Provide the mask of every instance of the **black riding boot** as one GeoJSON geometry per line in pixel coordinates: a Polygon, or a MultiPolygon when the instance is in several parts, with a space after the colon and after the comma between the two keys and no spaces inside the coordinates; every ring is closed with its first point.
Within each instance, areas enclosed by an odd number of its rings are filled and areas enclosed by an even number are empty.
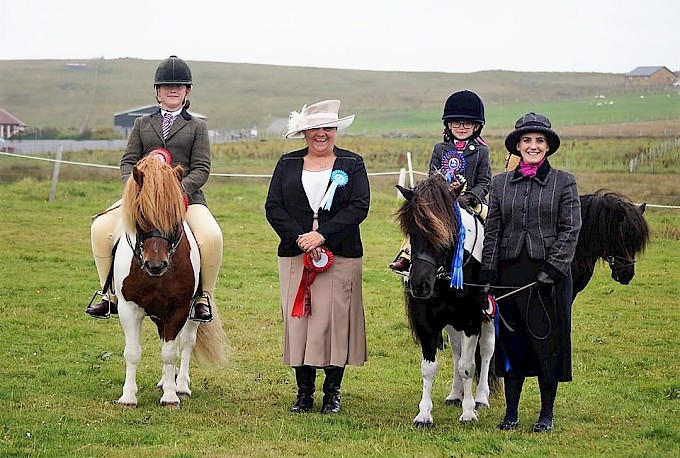
{"type": "Polygon", "coordinates": [[[534,432],[550,432],[553,428],[553,414],[554,402],[556,397],[558,382],[547,383],[539,380],[539,386],[541,398],[541,410],[537,422],[533,425],[532,430],[534,432]]]}
{"type": "Polygon", "coordinates": [[[498,426],[499,429],[504,430],[515,430],[519,424],[519,419],[518,408],[524,381],[524,377],[506,376],[504,381],[505,391],[506,410],[504,418],[498,426]]]}
{"type": "Polygon", "coordinates": [[[340,411],[340,389],[342,380],[344,373],[344,367],[330,366],[324,368],[325,374],[325,378],[323,386],[324,397],[321,412],[322,414],[337,413],[340,411]]]}
{"type": "Polygon", "coordinates": [[[294,367],[298,389],[297,398],[291,409],[292,412],[301,413],[311,412],[313,405],[313,396],[315,389],[316,368],[309,366],[294,367]]]}

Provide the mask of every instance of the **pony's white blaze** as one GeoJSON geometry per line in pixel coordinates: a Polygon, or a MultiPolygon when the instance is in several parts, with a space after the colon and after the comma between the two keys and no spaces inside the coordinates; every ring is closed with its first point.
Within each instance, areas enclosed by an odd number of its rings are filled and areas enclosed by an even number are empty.
{"type": "MultiPolygon", "coordinates": [[[[137,407],[137,395],[136,372],[141,359],[141,326],[146,313],[138,304],[125,298],[123,294],[123,283],[130,273],[130,267],[133,260],[133,252],[125,237],[122,237],[116,250],[114,266],[114,285],[118,300],[118,313],[125,336],[124,358],[126,363],[126,374],[122,396],[117,400],[119,404],[132,407],[137,407]]],[[[195,346],[199,323],[187,319],[176,339],[171,341],[161,341],[162,376],[157,385],[163,392],[160,405],[178,407],[180,403],[180,396],[187,397],[191,396],[189,370],[190,358],[195,346]],[[180,366],[176,367],[179,358],[180,366]]],[[[195,280],[193,289],[194,293],[198,286],[200,263],[199,247],[186,221],[183,225],[190,248],[190,258],[195,280]]],[[[134,247],[137,234],[127,234],[134,247]]]]}

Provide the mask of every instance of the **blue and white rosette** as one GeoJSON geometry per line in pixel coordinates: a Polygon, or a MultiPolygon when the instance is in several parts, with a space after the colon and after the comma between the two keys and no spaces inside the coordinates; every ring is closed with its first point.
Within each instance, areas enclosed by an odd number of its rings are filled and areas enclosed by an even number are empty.
{"type": "Polygon", "coordinates": [[[331,173],[330,179],[331,183],[322,200],[320,204],[320,207],[325,210],[330,210],[335,192],[338,187],[342,187],[347,185],[349,181],[348,175],[345,171],[341,170],[336,170],[331,173]]]}

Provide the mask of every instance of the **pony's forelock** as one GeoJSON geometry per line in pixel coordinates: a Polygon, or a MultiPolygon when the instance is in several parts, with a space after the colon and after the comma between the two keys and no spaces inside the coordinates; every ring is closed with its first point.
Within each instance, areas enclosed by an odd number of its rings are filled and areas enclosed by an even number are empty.
{"type": "Polygon", "coordinates": [[[411,199],[404,202],[397,212],[397,220],[402,231],[406,235],[413,229],[417,228],[429,244],[438,249],[444,249],[455,245],[457,240],[458,226],[453,207],[455,199],[449,190],[446,182],[442,176],[435,175],[417,184],[411,199]]]}
{"type": "Polygon", "coordinates": [[[151,156],[147,156],[139,161],[136,166],[138,176],[142,177],[140,185],[135,178],[135,172],[131,175],[126,184],[123,195],[122,204],[125,224],[128,231],[134,232],[137,225],[144,232],[155,229],[165,234],[172,234],[183,220],[185,215],[184,199],[179,179],[181,175],[181,166],[172,167],[151,156]]]}

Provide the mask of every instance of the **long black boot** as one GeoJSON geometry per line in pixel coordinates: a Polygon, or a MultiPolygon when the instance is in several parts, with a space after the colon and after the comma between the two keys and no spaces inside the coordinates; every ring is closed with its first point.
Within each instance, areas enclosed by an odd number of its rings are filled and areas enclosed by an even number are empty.
{"type": "Polygon", "coordinates": [[[498,426],[499,429],[504,430],[515,430],[519,424],[518,408],[524,381],[524,377],[506,376],[504,381],[505,389],[505,393],[506,409],[504,418],[498,426]]]}
{"type": "Polygon", "coordinates": [[[330,366],[324,368],[325,374],[325,378],[323,386],[324,397],[321,412],[322,414],[337,413],[340,411],[340,389],[342,380],[344,373],[344,367],[330,366]]]}
{"type": "Polygon", "coordinates": [[[541,398],[541,409],[538,420],[532,427],[532,431],[540,433],[545,432],[550,432],[553,428],[553,409],[557,391],[558,382],[547,383],[539,380],[539,386],[541,398]]]}
{"type": "Polygon", "coordinates": [[[313,396],[315,389],[316,368],[309,366],[300,366],[294,367],[298,389],[297,398],[291,409],[292,412],[301,413],[311,412],[313,405],[313,396]]]}

